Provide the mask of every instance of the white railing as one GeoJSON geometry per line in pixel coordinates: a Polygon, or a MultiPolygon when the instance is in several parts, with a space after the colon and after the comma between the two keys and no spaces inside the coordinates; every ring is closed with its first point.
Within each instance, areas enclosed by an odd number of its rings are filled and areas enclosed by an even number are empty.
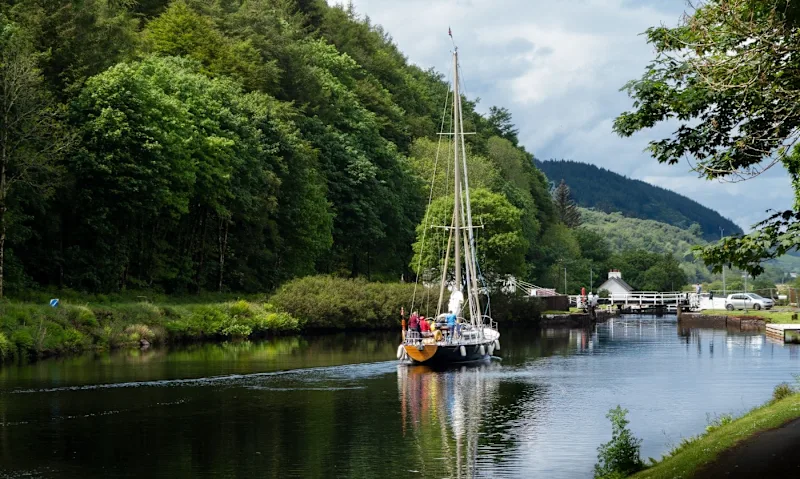
{"type": "Polygon", "coordinates": [[[679,292],[631,292],[629,293],[610,293],[607,299],[610,304],[615,305],[623,305],[627,306],[634,305],[646,306],[659,305],[673,305],[697,302],[697,296],[695,293],[679,292]]]}

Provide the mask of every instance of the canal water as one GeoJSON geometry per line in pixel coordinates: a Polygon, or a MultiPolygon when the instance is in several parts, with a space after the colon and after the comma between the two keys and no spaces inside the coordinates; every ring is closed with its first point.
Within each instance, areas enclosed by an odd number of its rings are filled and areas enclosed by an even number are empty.
{"type": "Polygon", "coordinates": [[[0,369],[0,477],[161,477],[168,478],[225,477],[303,478],[320,477],[516,477],[591,478],[597,446],[610,439],[610,424],[604,414],[618,404],[628,409],[633,433],[643,439],[642,456],[660,457],[683,438],[702,432],[710,419],[722,413],[741,413],[768,400],[776,383],[794,381],[793,374],[800,371],[800,348],[766,341],[763,334],[727,330],[681,329],[673,318],[623,318],[588,329],[502,329],[502,360],[479,366],[441,370],[397,365],[395,358],[397,334],[351,334],[137,351],[51,360],[0,369]]]}

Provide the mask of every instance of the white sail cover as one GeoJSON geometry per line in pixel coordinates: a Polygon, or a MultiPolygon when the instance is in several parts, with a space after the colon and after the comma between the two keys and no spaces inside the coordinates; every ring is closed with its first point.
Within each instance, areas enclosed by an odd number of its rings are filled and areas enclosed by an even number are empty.
{"type": "Polygon", "coordinates": [[[456,290],[451,293],[448,305],[448,310],[454,314],[458,315],[461,309],[461,305],[463,304],[464,300],[463,294],[460,290],[456,290]]]}

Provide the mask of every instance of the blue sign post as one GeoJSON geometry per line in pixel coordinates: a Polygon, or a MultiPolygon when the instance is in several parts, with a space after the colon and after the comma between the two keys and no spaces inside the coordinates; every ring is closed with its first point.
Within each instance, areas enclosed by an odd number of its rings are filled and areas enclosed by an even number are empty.
{"type": "Polygon", "coordinates": [[[59,302],[59,299],[51,299],[49,305],[54,308],[58,306],[59,302]]]}

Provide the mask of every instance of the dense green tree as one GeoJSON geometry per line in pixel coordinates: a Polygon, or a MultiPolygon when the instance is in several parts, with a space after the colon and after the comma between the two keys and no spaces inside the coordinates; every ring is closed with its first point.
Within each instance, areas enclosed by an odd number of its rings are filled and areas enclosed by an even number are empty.
{"type": "Polygon", "coordinates": [[[30,32],[35,50],[47,54],[39,58],[42,74],[51,88],[51,94],[62,100],[77,94],[86,79],[127,58],[138,48],[137,27],[139,22],[128,8],[128,2],[109,2],[105,0],[86,0],[79,2],[64,0],[26,0],[15,4],[11,10],[13,17],[30,32]]]}
{"type": "Polygon", "coordinates": [[[518,138],[517,136],[519,131],[515,126],[512,120],[512,116],[510,112],[507,108],[503,107],[492,106],[489,111],[489,115],[487,119],[490,126],[496,135],[507,140],[516,146],[518,143],[518,138]]]}
{"type": "Polygon", "coordinates": [[[34,49],[32,38],[23,27],[0,14],[0,299],[4,293],[5,254],[9,225],[13,220],[25,190],[32,190],[39,195],[49,195],[58,180],[56,162],[70,144],[70,135],[62,126],[62,111],[44,87],[43,76],[38,66],[38,61],[41,57],[34,49]]]}
{"type": "MultiPolygon", "coordinates": [[[[26,141],[3,151],[6,179],[0,183],[0,237],[0,271],[9,291],[40,284],[103,292],[142,287],[170,293],[206,290],[265,291],[295,276],[319,273],[390,280],[409,275],[414,243],[429,198],[439,127],[449,128],[449,106],[443,108],[448,89],[444,74],[410,65],[386,31],[348,6],[330,6],[322,0],[254,0],[242,3],[192,0],[126,2],[29,0],[1,6],[3,67],[25,65],[26,100],[13,102],[15,108],[38,103],[26,121],[3,126],[4,139],[21,133],[26,141]],[[68,156],[57,154],[72,143],[68,156]]],[[[513,274],[529,279],[541,277],[558,259],[572,261],[577,276],[599,260],[588,244],[585,258],[574,233],[559,225],[546,176],[533,165],[534,157],[517,145],[517,130],[507,109],[494,106],[486,117],[477,112],[477,101],[463,97],[464,129],[477,133],[466,137],[473,208],[480,259],[487,276],[513,274]]],[[[450,144],[444,139],[432,197],[435,206],[451,200],[452,168],[447,160],[450,144]]]]}
{"type": "Polygon", "coordinates": [[[686,275],[677,259],[671,254],[658,254],[640,250],[629,250],[614,255],[609,261],[610,266],[621,271],[623,279],[636,290],[655,291],[679,291],[688,281],[686,275]]]}
{"type": "Polygon", "coordinates": [[[195,12],[183,0],[179,0],[170,4],[166,11],[148,23],[144,31],[144,42],[146,50],[153,53],[168,56],[182,56],[196,60],[203,66],[203,70],[214,75],[227,75],[240,81],[246,88],[272,91],[277,83],[279,73],[275,61],[263,61],[258,52],[248,41],[238,41],[227,38],[216,28],[212,19],[195,12]]]}
{"type": "Polygon", "coordinates": [[[534,270],[539,283],[543,286],[555,286],[559,291],[563,290],[563,271],[565,266],[569,267],[572,263],[581,257],[580,245],[570,229],[562,223],[552,223],[542,234],[540,250],[538,261],[542,266],[534,270]]]}
{"type": "Polygon", "coordinates": [[[560,183],[553,193],[553,201],[558,217],[563,224],[570,228],[577,228],[581,223],[581,216],[577,206],[572,199],[570,189],[562,178],[560,183]]]}
{"type": "MultiPolygon", "coordinates": [[[[451,195],[454,188],[452,148],[452,143],[443,140],[439,144],[427,138],[419,138],[414,141],[411,147],[408,162],[412,172],[420,179],[421,192],[426,199],[429,195],[434,199],[444,196],[451,195]]],[[[478,155],[467,154],[467,164],[471,188],[483,188],[495,191],[501,189],[503,181],[497,167],[488,158],[478,155]]]]}
{"type": "Polygon", "coordinates": [[[643,279],[644,283],[642,289],[650,291],[680,291],[683,285],[687,283],[686,275],[676,258],[670,254],[665,254],[656,262],[649,267],[645,272],[643,279]]]}
{"type": "Polygon", "coordinates": [[[149,58],[139,63],[121,64],[90,80],[72,112],[80,126],[85,151],[71,159],[68,169],[83,182],[83,193],[77,197],[75,215],[81,219],[81,237],[92,237],[94,242],[71,248],[68,260],[82,262],[87,254],[97,263],[96,276],[72,279],[85,287],[105,289],[131,284],[143,286],[158,283],[177,290],[202,287],[221,290],[229,283],[245,290],[276,283],[274,266],[298,260],[280,257],[281,249],[307,246],[305,266],[290,267],[286,275],[311,271],[310,264],[329,244],[329,221],[321,190],[310,169],[311,151],[297,139],[292,125],[281,121],[281,105],[260,94],[244,95],[239,86],[227,80],[213,80],[201,74],[197,62],[173,58],[149,58]],[[309,181],[279,198],[282,179],[290,183],[305,177],[309,181]],[[243,262],[237,273],[226,280],[226,261],[243,262]],[[277,229],[303,217],[304,223],[281,232],[277,229]],[[250,279],[244,272],[248,270],[259,273],[250,279]]]}
{"type": "MultiPolygon", "coordinates": [[[[800,13],[797,4],[780,0],[713,0],[701,4],[675,27],[652,27],[647,32],[648,41],[655,47],[656,57],[640,80],[631,81],[626,88],[635,101],[633,110],[618,116],[614,128],[620,135],[628,136],[668,120],[678,119],[680,125],[669,138],[651,141],[649,150],[660,163],[676,164],[688,156],[694,159],[694,169],[709,180],[737,181],[755,176],[777,163],[782,164],[791,177],[796,198],[800,198],[800,151],[796,144],[800,114],[794,107],[799,98],[797,90],[800,38],[796,35],[800,13]]],[[[779,256],[797,247],[800,235],[800,203],[796,201],[793,209],[777,213],[758,225],[752,234],[728,237],[717,245],[706,247],[703,253],[704,261],[719,270],[726,264],[732,264],[755,274],[763,272],[762,260],[779,256]]]]}
{"type": "MultiPolygon", "coordinates": [[[[509,275],[519,275],[525,272],[525,251],[528,245],[522,233],[521,212],[502,195],[483,189],[471,190],[471,206],[474,224],[483,226],[475,232],[480,269],[483,276],[492,279],[509,275]]],[[[436,226],[450,225],[454,207],[453,199],[449,197],[441,197],[432,203],[427,211],[426,216],[417,228],[417,239],[413,247],[415,254],[411,261],[412,270],[421,272],[432,271],[433,277],[438,277],[443,263],[450,230],[436,226]]],[[[453,252],[451,250],[449,270],[453,268],[453,252]]]]}

